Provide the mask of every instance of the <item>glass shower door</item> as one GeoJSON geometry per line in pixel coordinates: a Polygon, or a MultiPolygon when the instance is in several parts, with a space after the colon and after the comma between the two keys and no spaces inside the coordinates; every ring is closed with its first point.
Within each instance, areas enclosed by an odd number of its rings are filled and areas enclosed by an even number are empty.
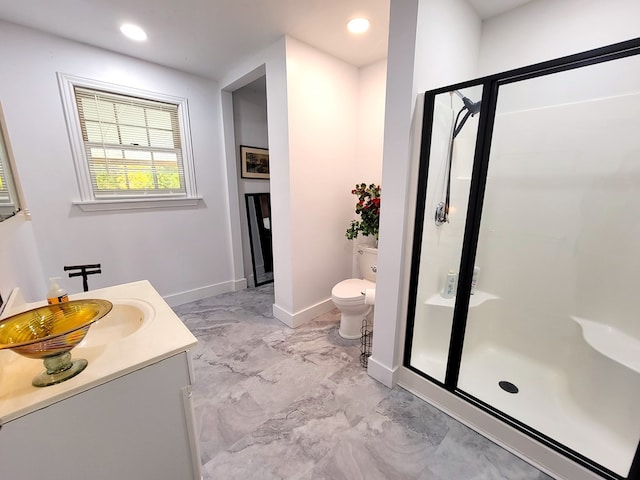
{"type": "Polygon", "coordinates": [[[422,187],[426,189],[421,198],[424,203],[418,210],[422,225],[414,241],[414,252],[423,252],[414,260],[413,271],[416,288],[411,340],[409,365],[442,384],[445,380],[456,297],[457,280],[466,219],[472,169],[477,136],[482,85],[465,88],[435,95],[432,115],[430,152],[423,152],[423,156],[429,156],[422,162],[427,171],[421,172],[422,187]]]}
{"type": "Polygon", "coordinates": [[[640,438],[640,410],[636,404],[640,393],[640,322],[638,318],[638,277],[640,262],[640,57],[633,56],[511,83],[499,87],[480,229],[475,259],[477,280],[468,311],[457,389],[462,393],[509,417],[532,435],[551,439],[566,455],[590,460],[626,478],[640,438]]]}

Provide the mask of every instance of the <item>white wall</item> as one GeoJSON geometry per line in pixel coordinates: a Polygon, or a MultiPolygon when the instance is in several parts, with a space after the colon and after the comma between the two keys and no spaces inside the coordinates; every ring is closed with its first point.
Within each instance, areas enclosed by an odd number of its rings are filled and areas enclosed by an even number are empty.
{"type": "Polygon", "coordinates": [[[357,150],[357,129],[358,69],[294,39],[287,38],[287,94],[289,126],[290,198],[291,218],[293,294],[292,315],[303,315],[315,306],[325,311],[334,307],[329,299],[332,286],[351,275],[351,244],[345,237],[345,231],[351,219],[354,201],[351,194],[357,150]]]}
{"type": "MultiPolygon", "coordinates": [[[[88,278],[92,289],[147,277],[164,296],[174,296],[174,303],[233,288],[242,278],[242,254],[232,247],[235,229],[240,230],[238,191],[233,192],[227,178],[236,178],[235,147],[232,160],[220,161],[222,126],[219,122],[221,108],[217,83],[6,23],[2,24],[0,56],[14,70],[0,79],[0,89],[17,162],[23,176],[25,194],[33,216],[33,238],[42,259],[42,270],[35,277],[64,276],[63,265],[100,262],[104,274],[88,278]],[[188,98],[199,193],[205,198],[198,208],[124,212],[83,213],[71,205],[79,196],[55,75],[59,71],[70,74],[188,98]],[[28,131],[34,117],[45,141],[33,142],[28,131]],[[16,100],[28,90],[38,102],[23,106],[16,100]],[[159,252],[172,252],[159,260],[159,252]]],[[[360,70],[293,39],[282,39],[270,47],[243,61],[221,82],[229,92],[238,79],[261,66],[267,72],[269,130],[268,135],[272,169],[271,187],[279,192],[272,202],[274,231],[275,305],[292,321],[306,319],[334,306],[329,301],[332,285],[351,276],[351,244],[343,235],[353,215],[354,197],[349,193],[357,180],[380,183],[380,159],[384,82],[384,62],[360,70]]],[[[80,279],[63,279],[63,285],[71,292],[82,290],[80,279]]],[[[233,107],[223,91],[222,102],[229,111],[233,107]]]]}
{"type": "MultiPolygon", "coordinates": [[[[266,92],[244,87],[232,92],[233,100],[234,128],[237,154],[238,168],[240,168],[240,145],[268,149],[268,137],[267,114],[266,92]]],[[[261,192],[268,191],[269,180],[255,179],[245,179],[238,176],[239,184],[245,193],[261,192]]]]}
{"type": "MultiPolygon", "coordinates": [[[[221,82],[225,91],[234,91],[266,72],[268,140],[271,169],[270,185],[272,208],[274,267],[275,316],[293,327],[334,307],[330,299],[331,288],[340,281],[352,276],[352,245],[344,236],[354,213],[355,198],[350,193],[355,183],[361,181],[379,182],[381,163],[381,135],[384,106],[384,61],[359,70],[290,37],[284,37],[263,51],[239,62],[221,82]]],[[[229,172],[236,167],[235,151],[231,160],[227,146],[229,172]]],[[[225,142],[228,147],[231,136],[225,119],[225,142]]],[[[236,211],[244,207],[237,202],[236,211]]],[[[234,258],[239,255],[234,246],[234,258]]]]}
{"type": "MultiPolygon", "coordinates": [[[[240,161],[240,145],[268,149],[267,107],[266,100],[266,93],[264,89],[258,90],[248,87],[244,87],[232,92],[235,141],[235,149],[237,160],[238,172],[241,172],[240,161]]],[[[269,180],[261,179],[246,179],[238,175],[238,200],[239,204],[243,257],[244,274],[245,278],[253,277],[251,250],[245,204],[245,193],[268,193],[270,189],[269,180]]]]}
{"type": "MultiPolygon", "coordinates": [[[[384,138],[384,123],[386,92],[386,69],[387,63],[386,58],[367,66],[361,67],[358,71],[357,139],[357,153],[354,159],[354,168],[351,186],[362,183],[381,185],[382,181],[382,162],[384,138]]],[[[353,251],[351,277],[356,278],[362,276],[360,271],[358,257],[356,250],[358,244],[373,244],[374,238],[359,236],[352,241],[353,251]]],[[[356,196],[351,196],[351,219],[359,219],[355,212],[356,196]]]]}
{"type": "MultiPolygon", "coordinates": [[[[90,287],[95,288],[141,279],[149,279],[164,297],[188,292],[183,296],[174,297],[173,301],[187,300],[232,289],[228,201],[220,134],[220,102],[218,86],[215,82],[2,22],[0,30],[0,57],[4,65],[12,65],[0,78],[0,92],[15,158],[23,184],[25,197],[31,211],[34,237],[39,251],[44,276],[64,276],[63,265],[102,263],[103,274],[88,278],[90,287]],[[84,213],[71,204],[79,195],[55,72],[60,72],[187,98],[191,120],[192,142],[199,193],[204,201],[196,208],[186,208],[120,212],[84,213]]],[[[71,292],[82,291],[81,279],[66,279],[62,283],[71,292]]],[[[20,251],[12,251],[10,255],[19,255],[20,251]]]]}
{"type": "MultiPolygon", "coordinates": [[[[357,137],[357,153],[355,159],[355,176],[352,183],[354,184],[362,182],[380,184],[382,180],[382,161],[384,134],[384,123],[386,75],[387,60],[385,59],[368,66],[358,69],[358,76],[357,137]]],[[[355,196],[353,202],[355,206],[355,196]]]]}
{"type": "Polygon", "coordinates": [[[23,213],[20,213],[0,224],[0,293],[6,303],[11,290],[18,287],[27,301],[43,300],[46,296],[48,285],[43,272],[31,222],[27,219],[23,213]]]}
{"type": "Polygon", "coordinates": [[[270,174],[271,208],[273,232],[274,280],[274,314],[282,316],[281,320],[292,322],[293,288],[291,244],[292,219],[290,214],[289,149],[289,127],[287,89],[286,38],[282,37],[272,45],[248,58],[239,61],[220,82],[223,89],[223,122],[228,181],[230,191],[235,192],[230,197],[230,208],[233,226],[231,232],[235,270],[242,269],[242,256],[240,226],[240,204],[238,200],[237,185],[238,168],[235,147],[231,93],[261,76],[266,75],[267,91],[267,108],[268,140],[270,159],[270,174]]]}
{"type": "Polygon", "coordinates": [[[637,20],[640,16],[640,3],[636,0],[609,0],[605,2],[598,0],[535,0],[509,12],[485,21],[483,25],[480,55],[478,62],[478,76],[496,73],[608,45],[640,36],[640,28],[637,20]]]}
{"type": "Polygon", "coordinates": [[[414,94],[475,78],[477,74],[477,67],[482,22],[466,0],[419,0],[417,36],[416,40],[415,67],[413,74],[414,82],[414,94]]]}

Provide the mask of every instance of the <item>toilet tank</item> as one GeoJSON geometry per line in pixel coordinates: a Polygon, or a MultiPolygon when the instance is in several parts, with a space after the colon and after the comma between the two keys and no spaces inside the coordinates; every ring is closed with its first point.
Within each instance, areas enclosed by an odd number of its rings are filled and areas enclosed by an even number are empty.
{"type": "Polygon", "coordinates": [[[377,259],[378,249],[367,245],[358,245],[357,251],[359,267],[361,276],[365,279],[374,282],[376,281],[377,263],[377,259]]]}

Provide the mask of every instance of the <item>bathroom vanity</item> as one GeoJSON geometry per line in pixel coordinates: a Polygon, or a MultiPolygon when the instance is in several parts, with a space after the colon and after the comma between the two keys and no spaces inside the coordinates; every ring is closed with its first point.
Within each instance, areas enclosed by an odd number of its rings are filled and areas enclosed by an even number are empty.
{"type": "MultiPolygon", "coordinates": [[[[47,477],[73,480],[152,479],[156,480],[201,479],[200,459],[191,400],[192,371],[189,350],[198,342],[147,280],[73,295],[70,299],[95,298],[106,299],[113,303],[112,311],[92,326],[82,343],[71,351],[72,357],[88,359],[88,367],[78,375],[60,384],[39,388],[31,386],[31,378],[44,368],[41,361],[26,358],[6,350],[0,352],[0,477],[8,479],[33,480],[47,477]]],[[[13,291],[3,317],[39,306],[45,302],[25,304],[19,291],[13,291]]]]}

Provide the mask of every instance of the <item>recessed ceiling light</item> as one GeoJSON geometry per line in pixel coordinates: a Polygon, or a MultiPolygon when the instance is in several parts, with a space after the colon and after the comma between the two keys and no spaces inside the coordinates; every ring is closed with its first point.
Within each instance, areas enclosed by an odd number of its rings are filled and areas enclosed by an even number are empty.
{"type": "Polygon", "coordinates": [[[366,18],[354,18],[348,22],[347,27],[350,32],[356,34],[364,33],[369,29],[370,23],[366,18]]]}
{"type": "Polygon", "coordinates": [[[144,30],[140,27],[136,25],[132,24],[124,24],[120,27],[120,31],[127,37],[136,41],[143,41],[147,39],[147,36],[144,30]]]}

